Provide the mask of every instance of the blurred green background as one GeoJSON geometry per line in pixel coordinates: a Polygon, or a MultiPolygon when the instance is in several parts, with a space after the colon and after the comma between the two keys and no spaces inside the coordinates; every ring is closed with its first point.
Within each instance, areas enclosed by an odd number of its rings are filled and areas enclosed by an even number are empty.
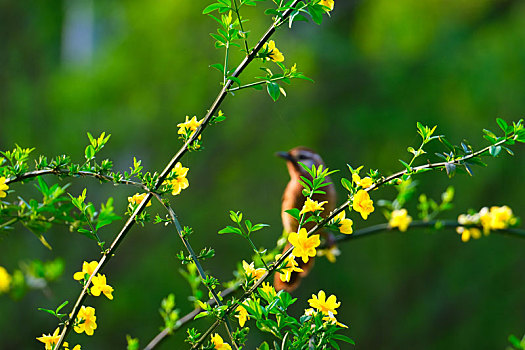
{"type": "MultiPolygon", "coordinates": [[[[525,116],[525,2],[516,0],[336,0],[334,12],[320,25],[299,23],[291,30],[283,28],[274,37],[288,67],[294,64],[316,82],[294,81],[286,97],[275,103],[264,93],[248,89],[228,98],[221,108],[229,119],[204,133],[204,151],[186,155],[182,163],[189,168],[190,187],[172,201],[182,224],[194,227],[193,247],[213,246],[218,256],[203,265],[220,280],[229,280],[238,260],[250,258],[250,248],[238,237],[216,235],[228,222],[228,209],[241,210],[252,220],[272,225],[255,236],[256,244],[271,247],[281,232],[280,197],[288,178],[284,163],[273,154],[301,144],[318,150],[329,167],[343,170],[332,177],[336,185],[346,173],[346,163],[387,172],[401,170],[399,159],[410,159],[405,147],[420,145],[415,122],[436,126],[456,144],[467,138],[475,148],[484,146],[481,129],[497,130],[496,116],[511,121],[525,116]]],[[[88,131],[97,136],[102,130],[113,135],[100,156],[114,159],[116,169],[127,170],[135,155],[149,171],[160,170],[180,146],[176,125],[188,115],[202,117],[219,90],[219,73],[207,66],[222,60],[222,51],[214,49],[208,33],[215,31],[215,22],[200,13],[208,1],[4,1],[0,1],[0,148],[37,147],[35,153],[51,156],[67,153],[81,163],[88,131]]],[[[343,301],[338,317],[351,328],[345,333],[355,339],[357,349],[505,349],[508,334],[525,333],[525,241],[496,235],[463,245],[455,231],[415,231],[403,234],[383,234],[343,244],[335,267],[322,258],[298,291],[297,313],[307,306],[309,296],[321,289],[343,301]]],[[[180,266],[175,254],[183,248],[173,229],[150,225],[132,230],[105,271],[114,290],[115,300],[88,299],[88,304],[96,307],[98,327],[94,337],[71,334],[69,344],[81,343],[83,349],[125,348],[125,334],[140,338],[142,347],[157,333],[162,321],[157,311],[162,298],[173,292],[182,314],[192,310],[186,299],[190,289],[178,272],[180,266]]],[[[46,235],[54,251],[47,250],[27,231],[20,227],[1,238],[0,265],[12,271],[31,259],[51,260],[61,256],[67,263],[63,277],[43,291],[33,291],[17,302],[0,295],[0,342],[2,349],[44,348],[34,337],[54,331],[56,320],[35,308],[54,306],[77,297],[80,288],[71,277],[84,261],[98,259],[97,246],[81,235],[57,228],[46,235]]],[[[439,172],[420,176],[420,190],[437,200],[449,183],[456,188],[455,209],[443,217],[452,219],[469,208],[508,204],[519,217],[525,218],[525,146],[515,146],[516,157],[505,155],[488,160],[489,168],[474,168],[475,176],[460,175],[451,180],[439,172]]],[[[98,204],[113,195],[117,212],[123,212],[134,190],[92,180],[71,180],[71,193],[77,195],[87,185],[89,200],[98,204]]],[[[245,11],[252,46],[271,21],[261,12],[272,3],[267,1],[245,11]]],[[[160,349],[182,348],[183,331],[163,343],[160,349]]],[[[385,221],[378,209],[366,223],[354,216],[355,228],[385,221]]],[[[121,223],[117,222],[104,230],[105,240],[111,240],[121,223]]],[[[393,198],[391,189],[373,192],[372,199],[393,198]]],[[[253,348],[265,337],[253,331],[247,348],[253,348]]],[[[416,201],[407,205],[411,215],[416,216],[416,201]]],[[[204,329],[208,322],[200,320],[192,325],[204,329]]],[[[339,197],[342,202],[346,195],[339,185],[339,197]]],[[[161,209],[153,205],[151,213],[161,209]]]]}

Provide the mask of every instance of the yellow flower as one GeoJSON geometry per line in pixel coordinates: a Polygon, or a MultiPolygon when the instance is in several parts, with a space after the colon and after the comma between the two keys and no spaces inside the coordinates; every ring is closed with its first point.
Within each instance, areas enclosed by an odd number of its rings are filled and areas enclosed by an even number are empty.
{"type": "Polygon", "coordinates": [[[328,12],[329,11],[332,11],[334,8],[334,0],[320,0],[319,4],[325,6],[329,8],[328,12]]]}
{"type": "Polygon", "coordinates": [[[0,266],[0,294],[5,293],[9,291],[12,278],[11,276],[4,267],[0,266]]]}
{"type": "Polygon", "coordinates": [[[96,321],[95,310],[93,307],[88,307],[82,306],[77,315],[76,324],[73,329],[79,334],[84,332],[89,336],[93,335],[94,331],[97,327],[96,321]]]}
{"type": "Polygon", "coordinates": [[[339,326],[343,328],[348,328],[348,326],[339,322],[338,321],[332,312],[328,312],[328,314],[322,318],[324,319],[322,320],[332,323],[334,323],[339,326]]]}
{"type": "Polygon", "coordinates": [[[198,121],[196,116],[194,116],[190,121],[188,116],[186,116],[186,120],[184,123],[180,123],[176,126],[179,127],[178,134],[186,135],[188,131],[192,131],[191,136],[195,131],[202,123],[202,121],[198,121]]]}
{"type": "Polygon", "coordinates": [[[399,210],[394,210],[391,214],[391,218],[389,222],[389,226],[393,228],[397,227],[400,231],[405,232],[412,221],[412,217],[407,214],[407,210],[405,209],[401,209],[399,210]]]}
{"type": "Polygon", "coordinates": [[[45,350],[50,350],[54,348],[60,337],[59,332],[59,328],[57,327],[53,334],[54,335],[49,335],[43,334],[42,337],[37,337],[36,339],[41,342],[45,344],[45,350]]]}
{"type": "Polygon", "coordinates": [[[5,191],[6,191],[10,188],[9,187],[6,183],[5,185],[6,179],[5,177],[0,177],[0,198],[4,198],[7,195],[5,191]]]}
{"type": "Polygon", "coordinates": [[[374,211],[373,202],[370,198],[369,193],[363,190],[359,190],[355,195],[353,201],[353,209],[361,214],[362,218],[365,220],[367,219],[369,214],[374,211]]]}
{"type": "Polygon", "coordinates": [[[172,187],[172,195],[178,195],[182,189],[186,189],[189,185],[188,179],[186,178],[189,168],[183,167],[179,161],[173,169],[172,172],[173,179],[167,181],[172,187]]]}
{"type": "MultiPolygon", "coordinates": [[[[294,256],[291,254],[285,259],[286,263],[285,267],[283,269],[280,273],[280,277],[281,281],[285,282],[289,282],[291,277],[292,272],[303,272],[303,269],[299,268],[294,256]]],[[[281,256],[281,254],[277,254],[275,259],[279,259],[281,256]]]]}
{"type": "Polygon", "coordinates": [[[80,272],[76,272],[72,277],[76,280],[83,280],[85,276],[86,273],[90,276],[91,276],[98,265],[98,261],[93,261],[89,263],[85,261],[84,260],[82,267],[82,271],[80,272]]]}
{"type": "Polygon", "coordinates": [[[512,210],[507,206],[497,207],[498,206],[493,206],[490,211],[492,218],[491,229],[504,229],[508,227],[511,220],[513,216],[512,210]]]}
{"type": "Polygon", "coordinates": [[[481,233],[480,229],[474,227],[470,228],[461,227],[457,227],[456,229],[457,233],[461,235],[461,239],[464,243],[470,240],[470,238],[477,239],[481,238],[481,233]]]}
{"type": "Polygon", "coordinates": [[[336,308],[340,307],[340,302],[336,302],[336,296],[334,295],[329,296],[327,300],[324,290],[320,290],[317,296],[314,294],[312,294],[312,298],[308,300],[310,306],[316,309],[321,312],[325,315],[328,315],[330,311],[333,315],[337,314],[336,308]]]}
{"type": "Polygon", "coordinates": [[[307,198],[301,211],[300,210],[300,214],[304,214],[310,212],[320,211],[324,210],[323,205],[328,201],[324,201],[320,203],[309,198],[307,198]]]}
{"type": "Polygon", "coordinates": [[[482,208],[479,213],[479,218],[485,234],[487,234],[492,230],[505,229],[510,225],[514,224],[516,220],[513,215],[511,208],[507,206],[498,207],[494,206],[490,208],[490,210],[486,207],[482,208]]]}
{"type": "Polygon", "coordinates": [[[268,58],[266,59],[269,59],[275,62],[280,62],[284,61],[284,55],[276,48],[275,43],[273,40],[271,40],[266,43],[265,43],[263,47],[263,51],[267,51],[268,53],[268,58]]]}
{"type": "Polygon", "coordinates": [[[99,273],[98,275],[93,277],[92,280],[91,294],[94,296],[99,296],[102,292],[109,300],[113,300],[113,296],[112,293],[114,290],[112,287],[106,284],[106,276],[102,274],[99,273]]]}
{"type": "Polygon", "coordinates": [[[373,185],[374,182],[373,182],[372,178],[368,177],[366,177],[362,179],[360,177],[357,173],[353,173],[355,174],[352,174],[352,178],[353,182],[355,182],[357,186],[361,186],[364,190],[365,189],[373,185]]]}
{"type": "Polygon", "coordinates": [[[239,325],[242,327],[244,327],[245,322],[250,319],[248,312],[243,306],[244,305],[239,305],[236,309],[237,313],[238,312],[240,313],[234,316],[239,319],[239,325]]]}
{"type": "MultiPolygon", "coordinates": [[[[64,346],[64,350],[69,350],[69,346],[68,342],[64,342],[63,345],[64,346]]],[[[70,350],[81,350],[81,345],[77,344],[79,345],[77,345],[70,350]]]]}
{"type": "Polygon", "coordinates": [[[331,263],[335,263],[336,261],[336,257],[340,255],[341,252],[340,251],[336,245],[334,245],[329,248],[324,249],[320,250],[317,251],[317,255],[320,256],[326,256],[326,257],[331,263]]]}
{"type": "Polygon", "coordinates": [[[232,349],[230,345],[228,343],[224,343],[224,342],[221,336],[216,333],[211,337],[211,342],[213,343],[214,347],[214,349],[219,350],[230,350],[232,349]]]}
{"type": "Polygon", "coordinates": [[[308,237],[308,234],[305,228],[301,228],[298,234],[293,232],[289,234],[288,239],[289,243],[293,245],[294,247],[292,254],[297,257],[301,257],[304,263],[308,262],[309,257],[316,257],[316,249],[320,244],[320,238],[318,234],[308,237]]]}
{"type": "Polygon", "coordinates": [[[337,223],[339,227],[339,231],[344,234],[352,234],[353,232],[353,227],[352,229],[353,221],[350,219],[346,219],[345,215],[345,209],[338,214],[338,215],[333,218],[333,224],[337,223]]]}
{"type": "Polygon", "coordinates": [[[276,296],[276,292],[274,287],[269,284],[269,282],[263,282],[261,288],[263,292],[264,292],[272,298],[276,296]]]}
{"type": "MultiPolygon", "coordinates": [[[[128,197],[128,202],[133,206],[140,204],[144,199],[147,194],[145,193],[141,194],[137,193],[131,197],[128,197]]],[[[151,206],[151,199],[146,206],[147,207],[151,206]]]]}
{"type": "Polygon", "coordinates": [[[246,275],[250,276],[256,280],[260,279],[265,273],[265,269],[261,268],[255,269],[254,264],[254,262],[253,262],[249,264],[245,261],[243,260],[242,264],[246,275]]]}

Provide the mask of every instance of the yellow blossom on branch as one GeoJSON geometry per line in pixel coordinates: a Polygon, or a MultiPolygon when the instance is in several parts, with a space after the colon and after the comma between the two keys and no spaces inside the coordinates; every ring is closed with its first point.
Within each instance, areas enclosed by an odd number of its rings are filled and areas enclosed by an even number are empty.
{"type": "Polygon", "coordinates": [[[254,262],[253,262],[249,264],[247,262],[243,260],[242,264],[246,275],[250,276],[256,280],[258,280],[265,274],[266,270],[262,268],[259,268],[255,269],[254,264],[254,262]]]}
{"type": "Polygon", "coordinates": [[[271,283],[267,282],[263,282],[262,285],[262,287],[260,289],[272,298],[276,296],[276,292],[274,287],[269,284],[271,283]]]}
{"type": "MultiPolygon", "coordinates": [[[[64,342],[63,344],[64,348],[64,350],[69,350],[69,346],[68,342],[64,342]]],[[[81,350],[81,345],[77,344],[76,346],[71,349],[72,350],[81,350]]]]}
{"type": "MultiPolygon", "coordinates": [[[[134,206],[139,204],[143,201],[147,194],[145,193],[141,194],[137,193],[131,197],[128,197],[128,201],[131,206],[134,206]]],[[[147,207],[151,206],[151,200],[147,203],[146,207],[147,207]]]]}
{"type": "Polygon", "coordinates": [[[213,343],[214,347],[215,350],[230,350],[232,349],[230,345],[229,344],[224,342],[222,338],[219,334],[215,333],[211,338],[211,342],[213,343]]]}
{"type": "Polygon", "coordinates": [[[268,42],[264,44],[262,50],[268,52],[268,58],[266,58],[275,62],[280,62],[284,61],[284,55],[277,49],[274,41],[273,40],[269,40],[268,42]]]}
{"type": "Polygon", "coordinates": [[[5,293],[9,291],[12,278],[11,276],[4,267],[0,266],[0,294],[5,293]]]}
{"type": "Polygon", "coordinates": [[[401,232],[405,232],[412,221],[412,217],[408,215],[408,214],[406,209],[399,209],[401,210],[396,210],[392,211],[391,215],[391,219],[389,221],[389,225],[392,229],[393,228],[397,227],[401,232]]]}
{"type": "Polygon", "coordinates": [[[338,225],[339,227],[339,231],[344,234],[352,234],[353,232],[353,222],[351,219],[347,219],[346,217],[345,210],[342,210],[338,215],[333,218],[333,223],[338,225]]]}
{"type": "Polygon", "coordinates": [[[96,321],[95,310],[93,307],[82,306],[77,315],[76,322],[75,320],[74,330],[79,334],[84,332],[89,336],[93,335],[94,331],[97,327],[96,321]]]}
{"type": "Polygon", "coordinates": [[[293,232],[289,234],[288,239],[289,243],[293,245],[294,247],[292,254],[297,257],[300,257],[304,263],[308,262],[309,257],[316,257],[316,249],[320,244],[320,237],[318,234],[308,237],[308,234],[305,228],[301,228],[297,234],[293,232]]]}
{"type": "Polygon", "coordinates": [[[330,311],[333,315],[337,314],[336,308],[340,307],[340,302],[337,302],[335,294],[330,296],[326,300],[326,295],[324,291],[320,290],[317,296],[314,294],[312,294],[312,298],[308,300],[310,306],[316,309],[321,312],[325,315],[328,315],[330,311]]]}
{"type": "Polygon", "coordinates": [[[475,227],[468,228],[462,227],[457,227],[456,229],[457,233],[461,235],[461,241],[466,242],[470,240],[470,238],[477,239],[478,239],[482,236],[481,230],[475,227]]]}
{"type": "Polygon", "coordinates": [[[323,320],[337,325],[343,328],[348,328],[348,326],[344,324],[339,322],[336,318],[332,312],[328,312],[328,314],[327,315],[323,317],[323,320]]]}
{"type": "MultiPolygon", "coordinates": [[[[285,259],[286,264],[280,273],[280,278],[282,282],[289,282],[291,277],[292,272],[303,272],[303,269],[299,268],[298,265],[297,261],[295,260],[295,256],[292,254],[285,259]]],[[[281,253],[275,256],[277,260],[281,257],[281,253]]]]}
{"type": "Polygon", "coordinates": [[[102,292],[109,300],[113,300],[113,296],[112,293],[114,290],[112,287],[106,284],[106,276],[102,274],[97,274],[99,275],[92,277],[92,282],[93,286],[92,286],[90,291],[93,296],[99,296],[102,292]]]}
{"type": "Polygon", "coordinates": [[[326,256],[326,258],[330,261],[328,262],[335,263],[336,261],[336,257],[340,255],[341,253],[337,246],[335,245],[334,245],[330,247],[323,249],[317,251],[317,255],[320,256],[326,256]]]}
{"type": "Polygon", "coordinates": [[[354,196],[353,201],[353,209],[361,214],[362,218],[365,220],[368,218],[369,214],[373,212],[374,210],[373,202],[370,198],[368,192],[363,190],[359,190],[354,196]]]}
{"type": "Polygon", "coordinates": [[[7,195],[5,191],[6,191],[10,188],[9,187],[5,182],[6,182],[6,178],[4,177],[0,177],[0,198],[4,198],[7,195]]]}
{"type": "Polygon", "coordinates": [[[187,134],[190,130],[191,132],[190,137],[202,123],[202,121],[198,121],[196,116],[193,116],[191,120],[190,120],[188,116],[186,116],[186,120],[184,123],[180,123],[176,126],[179,127],[178,134],[187,135],[187,134]]]}
{"type": "Polygon", "coordinates": [[[91,276],[98,265],[98,261],[91,261],[89,264],[88,262],[84,261],[82,267],[82,271],[78,272],[76,272],[72,277],[76,280],[80,280],[84,279],[86,274],[89,276],[91,276]]]}
{"type": "Polygon", "coordinates": [[[165,182],[172,186],[172,195],[176,195],[180,194],[181,190],[185,189],[189,187],[189,182],[187,178],[186,178],[189,168],[183,167],[179,161],[172,170],[171,175],[172,179],[165,182]]]}
{"type": "MultiPolygon", "coordinates": [[[[248,312],[241,303],[236,309],[236,310],[238,313],[238,314],[234,316],[239,319],[239,325],[242,327],[244,327],[246,321],[250,319],[248,312]]],[[[248,298],[245,302],[249,300],[248,298]]]]}
{"type": "Polygon", "coordinates": [[[334,0],[320,0],[319,3],[321,5],[326,6],[329,10],[327,11],[332,11],[334,8],[334,0]]]}
{"type": "Polygon", "coordinates": [[[360,177],[357,173],[353,173],[355,174],[352,174],[352,179],[354,183],[356,183],[357,186],[361,186],[364,190],[365,189],[373,185],[373,179],[369,177],[366,177],[362,179],[360,177]]]}
{"type": "Polygon", "coordinates": [[[320,203],[311,199],[308,197],[305,202],[301,211],[300,210],[300,214],[304,214],[309,212],[313,212],[320,211],[324,210],[323,205],[328,201],[324,201],[320,203]]]}
{"type": "Polygon", "coordinates": [[[59,329],[58,326],[52,335],[48,334],[49,335],[43,334],[42,337],[37,337],[36,339],[41,342],[45,344],[45,350],[53,350],[60,337],[59,333],[59,329]]]}

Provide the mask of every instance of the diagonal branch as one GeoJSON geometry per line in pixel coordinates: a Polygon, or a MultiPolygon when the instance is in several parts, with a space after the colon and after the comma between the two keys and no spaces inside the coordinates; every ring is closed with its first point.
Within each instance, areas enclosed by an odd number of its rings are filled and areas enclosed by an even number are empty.
{"type": "MultiPolygon", "coordinates": [[[[70,317],[65,323],[56,346],[59,349],[71,328],[81,306],[87,295],[87,291],[91,285],[92,278],[96,275],[111,258],[114,254],[116,250],[134,224],[136,219],[144,210],[147,204],[153,196],[151,191],[156,191],[162,184],[171,171],[182,157],[188,150],[188,148],[202,133],[209,123],[213,115],[217,112],[219,107],[227,95],[233,81],[229,79],[226,82],[206,114],[201,124],[172,158],[161,173],[156,183],[137,207],[115,238],[110,247],[103,255],[95,269],[83,288],[71,312],[70,317]]],[[[277,21],[272,24],[252,50],[243,60],[238,66],[232,74],[232,77],[238,77],[256,56],[268,39],[272,36],[278,25],[277,21]]],[[[294,6],[300,1],[294,0],[290,8],[284,12],[281,18],[284,19],[290,15],[294,6]]]]}

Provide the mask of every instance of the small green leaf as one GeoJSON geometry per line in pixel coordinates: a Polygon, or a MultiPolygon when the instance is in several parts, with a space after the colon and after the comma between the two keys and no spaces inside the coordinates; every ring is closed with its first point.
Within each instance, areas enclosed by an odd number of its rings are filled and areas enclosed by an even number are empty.
{"type": "Polygon", "coordinates": [[[502,147],[500,146],[494,146],[494,145],[489,147],[489,152],[493,157],[497,157],[500,153],[502,149],[502,147]]]}
{"type": "Polygon", "coordinates": [[[411,172],[411,167],[407,164],[409,163],[404,162],[403,160],[399,159],[399,162],[405,167],[408,172],[411,172]]]}
{"type": "Polygon", "coordinates": [[[508,125],[503,119],[499,118],[496,119],[496,120],[498,124],[505,134],[507,134],[508,129],[509,131],[509,127],[508,125]]]}
{"type": "Polygon", "coordinates": [[[294,208],[292,209],[286,210],[285,212],[292,216],[294,218],[299,221],[300,215],[300,210],[296,208],[294,208]]]}
{"type": "Polygon", "coordinates": [[[85,156],[86,160],[90,160],[94,158],[95,154],[95,149],[92,145],[88,145],[85,150],[85,156]]]}
{"type": "Polygon", "coordinates": [[[345,178],[342,178],[341,181],[342,186],[349,191],[352,191],[352,182],[345,178]]]}
{"type": "Polygon", "coordinates": [[[218,234],[234,233],[242,236],[242,231],[238,228],[230,226],[228,226],[218,231],[218,234]]]}
{"type": "Polygon", "coordinates": [[[225,5],[218,3],[214,3],[208,6],[203,10],[202,14],[207,14],[221,8],[225,7],[225,5]]]}
{"type": "Polygon", "coordinates": [[[279,97],[280,93],[280,89],[278,84],[274,82],[267,82],[267,91],[269,95],[273,100],[275,103],[279,97]]]}

